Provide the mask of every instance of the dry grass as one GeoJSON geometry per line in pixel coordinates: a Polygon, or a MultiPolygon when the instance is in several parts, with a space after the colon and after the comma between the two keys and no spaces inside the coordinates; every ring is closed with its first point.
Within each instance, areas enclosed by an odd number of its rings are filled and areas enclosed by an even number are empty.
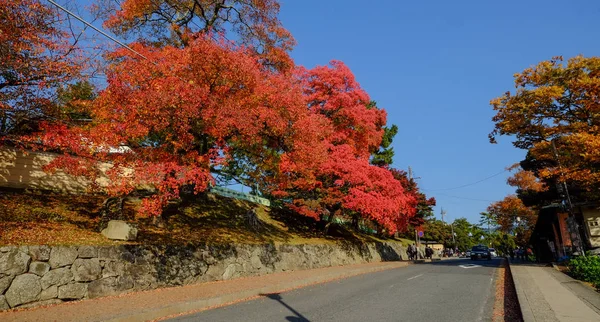
{"type": "MultiPolygon", "coordinates": [[[[165,224],[161,229],[153,224],[152,219],[135,215],[139,201],[126,202],[125,213],[130,222],[135,222],[139,227],[138,240],[134,243],[157,244],[175,244],[198,243],[220,244],[231,243],[278,243],[297,244],[334,243],[339,241],[362,242],[384,241],[373,236],[358,233],[343,227],[333,226],[328,237],[324,238],[313,219],[278,209],[271,209],[248,202],[211,195],[206,195],[189,202],[173,204],[167,208],[164,214],[165,224]],[[254,207],[262,225],[257,231],[249,227],[244,214],[254,207]]],[[[0,245],[30,245],[37,244],[60,245],[108,245],[121,243],[108,240],[99,233],[100,212],[103,196],[71,196],[48,194],[29,194],[0,191],[0,245]]],[[[412,241],[400,239],[395,241],[407,244],[412,241]]]]}

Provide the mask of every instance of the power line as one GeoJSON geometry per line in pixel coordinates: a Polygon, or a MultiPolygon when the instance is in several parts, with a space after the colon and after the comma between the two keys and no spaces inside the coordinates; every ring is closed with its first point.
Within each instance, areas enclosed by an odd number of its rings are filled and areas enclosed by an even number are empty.
{"type": "Polygon", "coordinates": [[[476,198],[462,197],[440,193],[439,192],[435,194],[437,194],[453,198],[460,199],[475,201],[490,202],[494,202],[493,200],[479,199],[476,198]]]}
{"type": "Polygon", "coordinates": [[[55,0],[46,0],[55,6],[86,25],[113,41],[137,55],[145,59],[149,59],[147,57],[136,51],[124,43],[113,37],[101,30],[101,29],[97,28],[74,13],[70,11],[54,1],[55,0]]]}
{"type": "Polygon", "coordinates": [[[477,184],[482,182],[500,175],[510,170],[506,169],[502,171],[482,179],[474,182],[455,187],[450,188],[436,189],[421,189],[423,190],[432,192],[437,191],[445,191],[458,189],[477,184]]]}

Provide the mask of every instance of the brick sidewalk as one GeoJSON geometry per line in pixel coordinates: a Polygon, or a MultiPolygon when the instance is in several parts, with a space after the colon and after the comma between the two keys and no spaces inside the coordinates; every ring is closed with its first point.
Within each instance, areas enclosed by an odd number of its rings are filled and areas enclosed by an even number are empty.
{"type": "Polygon", "coordinates": [[[262,294],[273,293],[347,277],[373,272],[407,266],[408,262],[381,262],[290,272],[278,273],[267,275],[167,288],[75,302],[69,302],[51,306],[4,312],[0,312],[0,321],[6,322],[13,321],[147,321],[194,312],[256,297],[262,294]]]}
{"type": "MultiPolygon", "coordinates": [[[[511,261],[510,267],[523,317],[525,322],[539,321],[561,321],[559,322],[586,321],[595,322],[600,321],[600,314],[593,305],[574,292],[573,288],[566,287],[564,283],[579,283],[565,275],[570,281],[561,281],[555,276],[554,268],[531,264],[519,264],[511,261]]],[[[600,297],[597,293],[596,296],[600,297]]]]}

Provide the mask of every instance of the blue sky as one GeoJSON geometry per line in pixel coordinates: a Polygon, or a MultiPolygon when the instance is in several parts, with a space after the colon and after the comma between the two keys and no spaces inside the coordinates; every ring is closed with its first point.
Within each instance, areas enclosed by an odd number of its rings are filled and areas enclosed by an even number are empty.
{"type": "Polygon", "coordinates": [[[326,64],[332,59],[344,61],[353,71],[357,79],[375,101],[388,111],[388,122],[396,124],[401,128],[393,144],[396,154],[394,166],[404,169],[411,166],[422,188],[437,199],[436,216],[444,207],[450,220],[463,217],[475,223],[490,201],[499,200],[515,190],[505,184],[508,172],[462,189],[441,190],[475,182],[495,174],[524,157],[525,153],[513,147],[510,138],[501,138],[496,145],[489,144],[487,135],[493,128],[491,118],[494,114],[489,104],[491,99],[513,89],[513,74],[539,62],[561,54],[566,58],[580,54],[587,56],[600,55],[598,36],[600,29],[600,1],[404,1],[282,0],[280,19],[299,43],[292,54],[297,63],[309,67],[326,64]]]}

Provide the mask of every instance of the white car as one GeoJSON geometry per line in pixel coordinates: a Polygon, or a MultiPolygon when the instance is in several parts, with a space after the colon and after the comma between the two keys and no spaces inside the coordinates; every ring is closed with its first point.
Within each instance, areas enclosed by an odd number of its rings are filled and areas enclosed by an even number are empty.
{"type": "Polygon", "coordinates": [[[491,254],[492,257],[497,257],[497,253],[495,249],[494,248],[490,248],[489,250],[491,254]]]}
{"type": "Polygon", "coordinates": [[[466,258],[470,258],[471,256],[471,252],[470,251],[466,251],[465,256],[466,258]]]}

